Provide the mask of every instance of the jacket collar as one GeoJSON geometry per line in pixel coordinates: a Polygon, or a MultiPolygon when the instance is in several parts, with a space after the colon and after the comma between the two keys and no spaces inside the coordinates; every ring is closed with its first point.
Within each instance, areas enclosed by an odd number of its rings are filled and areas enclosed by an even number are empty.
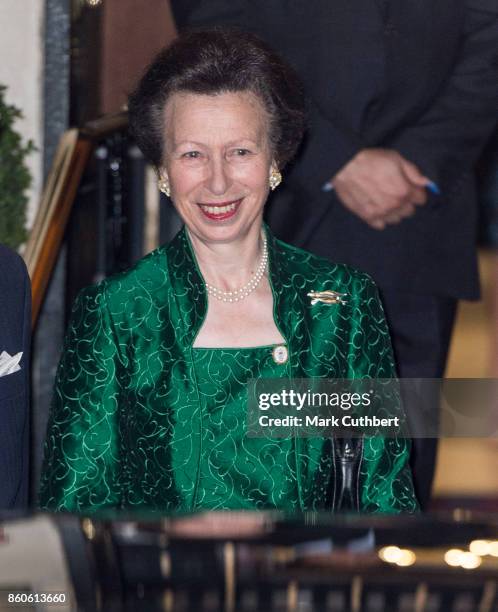
{"type": "MultiPolygon", "coordinates": [[[[199,268],[192,245],[184,225],[166,248],[168,270],[172,294],[172,298],[176,300],[179,317],[177,324],[177,330],[182,332],[183,341],[188,346],[192,346],[207,314],[208,297],[203,277],[199,268]]],[[[292,325],[290,317],[281,317],[281,312],[289,312],[285,307],[284,302],[286,298],[285,286],[288,275],[286,270],[285,259],[279,249],[277,241],[266,225],[263,225],[267,237],[268,253],[269,277],[274,303],[274,319],[278,329],[288,344],[292,333],[292,325]]]]}

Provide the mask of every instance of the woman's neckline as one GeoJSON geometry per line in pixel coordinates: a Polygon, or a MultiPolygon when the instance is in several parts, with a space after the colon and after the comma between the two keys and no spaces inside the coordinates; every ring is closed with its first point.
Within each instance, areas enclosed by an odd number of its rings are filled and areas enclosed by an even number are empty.
{"type": "Polygon", "coordinates": [[[231,347],[200,347],[194,346],[192,350],[202,350],[207,351],[205,350],[216,351],[228,351],[247,350],[268,349],[272,349],[276,347],[282,346],[286,346],[285,341],[280,343],[275,343],[264,345],[251,346],[231,347]]]}

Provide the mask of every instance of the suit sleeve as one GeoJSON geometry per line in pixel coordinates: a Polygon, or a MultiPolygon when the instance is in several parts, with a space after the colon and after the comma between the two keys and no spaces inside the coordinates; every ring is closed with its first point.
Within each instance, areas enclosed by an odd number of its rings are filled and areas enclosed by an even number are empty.
{"type": "MultiPolygon", "coordinates": [[[[360,508],[362,512],[375,513],[417,512],[419,508],[414,491],[409,461],[411,445],[410,440],[399,437],[377,437],[364,437],[363,453],[360,471],[360,508]]],[[[349,378],[397,378],[390,337],[382,306],[376,286],[366,275],[362,275],[364,284],[353,305],[352,326],[348,359],[349,367],[349,378]]]]}
{"type": "Polygon", "coordinates": [[[6,249],[0,245],[1,264],[0,301],[3,308],[2,328],[6,333],[6,337],[2,336],[2,341],[6,343],[0,349],[14,354],[21,350],[20,371],[0,378],[0,470],[2,486],[0,490],[0,509],[7,508],[25,509],[28,505],[29,495],[29,470],[30,448],[29,443],[30,415],[29,406],[31,322],[31,288],[30,281],[23,259],[16,253],[6,249]]]}
{"type": "Polygon", "coordinates": [[[118,379],[120,364],[120,356],[111,319],[105,301],[105,285],[101,284],[84,290],[76,300],[57,373],[52,406],[47,428],[40,494],[40,505],[43,509],[77,511],[119,506],[120,501],[119,486],[119,451],[117,418],[120,389],[118,379]]]}
{"type": "Polygon", "coordinates": [[[29,469],[30,411],[29,401],[30,395],[30,360],[31,338],[31,284],[25,264],[22,261],[23,287],[24,285],[23,298],[23,315],[22,336],[23,356],[22,363],[24,371],[24,423],[22,431],[22,461],[21,484],[17,496],[15,504],[16,507],[25,507],[28,505],[29,493],[29,469]]]}
{"type": "Polygon", "coordinates": [[[404,156],[419,166],[423,172],[438,183],[443,191],[443,196],[459,189],[459,179],[464,180],[475,163],[498,120],[498,7],[495,0],[466,0],[465,25],[459,54],[452,71],[438,95],[416,123],[405,128],[386,145],[397,150],[404,156]]]}

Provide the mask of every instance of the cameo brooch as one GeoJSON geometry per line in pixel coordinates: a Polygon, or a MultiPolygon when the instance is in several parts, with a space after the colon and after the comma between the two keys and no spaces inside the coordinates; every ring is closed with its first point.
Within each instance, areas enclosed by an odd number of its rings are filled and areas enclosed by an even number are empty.
{"type": "Polygon", "coordinates": [[[314,305],[319,302],[327,304],[347,304],[346,300],[343,299],[347,294],[334,291],[330,290],[324,291],[311,291],[306,295],[311,298],[311,305],[314,305]]]}

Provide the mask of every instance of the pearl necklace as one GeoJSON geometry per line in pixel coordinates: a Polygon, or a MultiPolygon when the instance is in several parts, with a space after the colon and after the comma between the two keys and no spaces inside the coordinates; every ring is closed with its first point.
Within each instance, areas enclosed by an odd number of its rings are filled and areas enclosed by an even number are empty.
{"type": "Polygon", "coordinates": [[[263,244],[261,261],[255,273],[249,282],[238,289],[231,291],[224,291],[206,282],[205,283],[207,294],[221,301],[226,302],[237,302],[243,300],[255,290],[261,281],[267,267],[268,259],[268,251],[266,234],[262,233],[262,238],[263,244]]]}

